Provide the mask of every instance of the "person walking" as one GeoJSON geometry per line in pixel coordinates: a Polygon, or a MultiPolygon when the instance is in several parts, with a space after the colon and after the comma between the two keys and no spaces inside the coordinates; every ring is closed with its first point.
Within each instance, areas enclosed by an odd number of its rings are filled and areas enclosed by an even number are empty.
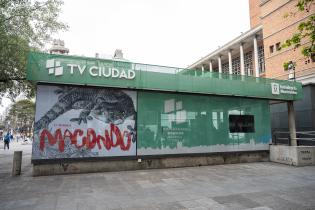
{"type": "Polygon", "coordinates": [[[12,134],[10,134],[10,141],[13,141],[14,139],[14,138],[12,134]]]}
{"type": "Polygon", "coordinates": [[[4,140],[4,151],[6,148],[6,146],[9,151],[9,145],[11,138],[12,134],[11,136],[9,132],[5,135],[4,140]]]}

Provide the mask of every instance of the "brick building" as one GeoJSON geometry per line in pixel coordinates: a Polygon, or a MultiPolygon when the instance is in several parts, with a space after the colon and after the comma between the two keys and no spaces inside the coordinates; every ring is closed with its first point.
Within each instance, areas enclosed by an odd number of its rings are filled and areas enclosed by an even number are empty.
{"type": "MultiPolygon", "coordinates": [[[[239,74],[244,75],[281,79],[287,80],[292,72],[284,68],[283,64],[290,61],[295,64],[294,70],[295,78],[303,83],[313,81],[314,83],[315,64],[314,60],[304,57],[301,53],[301,48],[295,49],[293,47],[285,48],[281,48],[282,43],[295,33],[300,22],[305,20],[315,12],[315,7],[313,4],[308,12],[297,12],[296,4],[299,0],[249,0],[250,20],[251,29],[246,32],[192,64],[188,68],[196,68],[205,71],[215,71],[223,73],[239,74]],[[287,15],[292,13],[296,15],[287,15]]],[[[302,40],[302,46],[308,43],[304,40],[302,40]]]]}
{"type": "MultiPolygon", "coordinates": [[[[313,59],[304,57],[301,53],[302,47],[295,49],[293,47],[281,48],[282,43],[289,38],[295,33],[300,22],[307,20],[315,11],[315,7],[314,2],[311,6],[308,11],[299,12],[296,6],[299,0],[249,0],[250,22],[250,30],[244,33],[190,65],[188,68],[198,69],[202,71],[212,71],[221,73],[234,74],[262,77],[286,80],[292,79],[302,82],[304,89],[304,98],[302,101],[295,103],[296,118],[298,130],[315,130],[315,60],[313,59]],[[292,63],[289,69],[285,69],[284,63],[292,63]]],[[[288,130],[286,104],[277,104],[271,106],[272,118],[272,128],[275,130],[288,130]]],[[[309,44],[306,40],[302,40],[301,45],[309,44]]]]}
{"type": "MultiPolygon", "coordinates": [[[[296,5],[298,1],[296,0],[291,1],[285,0],[271,0],[267,1],[265,0],[259,5],[260,11],[260,18],[251,16],[251,26],[259,25],[259,24],[263,26],[263,38],[265,53],[266,77],[271,78],[284,79],[288,79],[290,72],[283,67],[283,63],[292,61],[295,65],[295,78],[303,83],[304,83],[312,78],[314,82],[315,62],[308,58],[304,57],[301,53],[301,48],[293,49],[293,47],[285,48],[281,48],[281,43],[292,36],[297,30],[299,23],[306,20],[312,15],[314,15],[315,10],[315,6],[313,5],[308,12],[298,12],[296,5]],[[294,15],[290,15],[290,13],[294,13],[294,15]]],[[[256,7],[250,4],[250,14],[255,13],[256,7]]],[[[302,40],[302,46],[308,44],[306,40],[302,40]]],[[[254,0],[249,1],[258,3],[262,1],[254,0]]]]}

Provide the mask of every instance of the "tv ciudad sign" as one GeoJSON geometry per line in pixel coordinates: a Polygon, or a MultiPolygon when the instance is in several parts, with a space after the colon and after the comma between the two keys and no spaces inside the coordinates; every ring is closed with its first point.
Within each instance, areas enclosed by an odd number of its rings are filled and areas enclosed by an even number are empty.
{"type": "Polygon", "coordinates": [[[46,62],[46,69],[48,70],[48,74],[51,75],[60,76],[64,75],[64,71],[68,71],[70,75],[78,74],[83,76],[85,72],[87,72],[93,77],[117,78],[122,79],[127,79],[131,80],[135,78],[136,74],[134,70],[130,69],[126,70],[108,66],[91,66],[75,64],[67,64],[65,69],[61,63],[62,62],[55,59],[48,59],[46,62]]]}
{"type": "MultiPolygon", "coordinates": [[[[179,72],[175,74],[165,73],[163,71],[165,67],[161,67],[161,71],[150,71],[151,65],[145,64],[140,64],[117,60],[100,59],[84,57],[63,55],[55,55],[44,53],[32,52],[28,54],[27,77],[28,80],[42,83],[51,83],[75,85],[83,85],[126,88],[133,89],[172,91],[190,93],[209,94],[239,96],[258,98],[267,98],[281,100],[294,100],[301,99],[303,95],[301,83],[290,81],[282,81],[260,78],[258,82],[249,79],[244,81],[233,77],[233,88],[225,88],[231,84],[231,78],[227,79],[223,77],[209,76],[194,76],[179,72]]],[[[160,67],[154,65],[154,70],[160,67]]]]}

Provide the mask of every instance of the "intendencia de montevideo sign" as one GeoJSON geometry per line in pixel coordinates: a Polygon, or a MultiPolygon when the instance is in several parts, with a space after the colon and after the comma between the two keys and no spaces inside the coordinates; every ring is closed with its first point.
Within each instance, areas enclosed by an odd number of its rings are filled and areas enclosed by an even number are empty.
{"type": "Polygon", "coordinates": [[[275,95],[283,94],[296,95],[298,94],[297,89],[295,86],[286,85],[282,85],[277,83],[271,83],[271,86],[272,94],[275,95]]]}
{"type": "MultiPolygon", "coordinates": [[[[77,74],[84,75],[86,71],[87,72],[93,77],[117,78],[122,79],[127,79],[131,80],[135,78],[136,74],[134,70],[133,69],[129,69],[117,68],[109,66],[94,66],[96,65],[91,66],[74,64],[66,64],[65,66],[67,71],[72,75],[77,74]]],[[[56,76],[60,76],[64,75],[64,67],[60,61],[54,59],[50,59],[46,61],[46,67],[48,70],[48,74],[52,74],[56,76]]]]}

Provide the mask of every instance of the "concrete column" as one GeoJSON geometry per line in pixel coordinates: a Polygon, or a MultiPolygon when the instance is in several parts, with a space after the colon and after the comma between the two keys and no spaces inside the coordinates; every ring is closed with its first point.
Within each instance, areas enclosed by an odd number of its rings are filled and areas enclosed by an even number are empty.
{"type": "Polygon", "coordinates": [[[212,61],[211,59],[209,62],[209,68],[210,72],[213,72],[212,61]]]}
{"type": "Polygon", "coordinates": [[[229,68],[229,74],[230,74],[234,73],[232,71],[232,59],[231,50],[229,50],[228,54],[229,68]]]}
{"type": "Polygon", "coordinates": [[[222,69],[221,56],[219,56],[218,59],[218,65],[219,73],[222,73],[222,69]]]}
{"type": "Polygon", "coordinates": [[[202,64],[201,68],[202,72],[202,77],[204,74],[204,66],[202,64]]]}
{"type": "Polygon", "coordinates": [[[240,49],[240,61],[241,75],[245,75],[244,62],[244,56],[243,45],[241,42],[240,49]]]}
{"type": "Polygon", "coordinates": [[[289,130],[290,134],[291,146],[297,146],[296,136],[296,132],[295,119],[294,106],[293,101],[289,101],[288,103],[287,101],[288,112],[289,130]]]}
{"type": "Polygon", "coordinates": [[[12,176],[20,175],[21,173],[22,156],[22,151],[14,151],[13,162],[12,172],[12,176]]]}
{"type": "Polygon", "coordinates": [[[259,77],[259,70],[258,55],[258,48],[257,41],[257,37],[255,36],[253,41],[254,43],[254,62],[255,68],[254,66],[255,70],[255,76],[258,77],[259,77]]]}

